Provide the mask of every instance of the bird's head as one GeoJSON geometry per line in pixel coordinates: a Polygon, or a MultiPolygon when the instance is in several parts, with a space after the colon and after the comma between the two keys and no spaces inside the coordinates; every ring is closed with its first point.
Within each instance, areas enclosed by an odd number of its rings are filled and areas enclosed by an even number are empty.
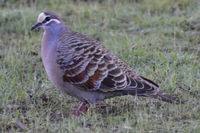
{"type": "Polygon", "coordinates": [[[46,28],[54,26],[58,24],[62,23],[59,17],[53,13],[47,12],[43,12],[39,14],[37,20],[36,24],[32,26],[31,30],[33,30],[40,27],[46,28]]]}

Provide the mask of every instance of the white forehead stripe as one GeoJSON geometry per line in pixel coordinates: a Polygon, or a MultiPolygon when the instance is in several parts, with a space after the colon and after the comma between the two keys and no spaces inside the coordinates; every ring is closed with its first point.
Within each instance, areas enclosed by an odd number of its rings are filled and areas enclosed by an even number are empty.
{"type": "MultiPolygon", "coordinates": [[[[43,22],[48,15],[44,15],[46,14],[42,12],[43,13],[40,13],[38,17],[37,22],[43,22]]],[[[58,20],[56,19],[52,19],[49,21],[45,23],[47,24],[53,21],[57,23],[62,23],[58,20]]]]}
{"type": "Polygon", "coordinates": [[[41,13],[40,13],[38,17],[37,22],[41,22],[47,17],[43,12],[41,13]]]}

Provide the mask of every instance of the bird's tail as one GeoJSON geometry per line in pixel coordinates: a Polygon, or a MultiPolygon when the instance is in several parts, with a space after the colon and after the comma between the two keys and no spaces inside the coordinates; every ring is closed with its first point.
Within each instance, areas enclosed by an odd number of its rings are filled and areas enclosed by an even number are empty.
{"type": "Polygon", "coordinates": [[[148,97],[152,97],[152,98],[160,100],[166,102],[174,104],[182,104],[185,102],[181,100],[181,99],[174,95],[170,95],[165,93],[165,92],[160,90],[156,95],[152,95],[148,97]]]}

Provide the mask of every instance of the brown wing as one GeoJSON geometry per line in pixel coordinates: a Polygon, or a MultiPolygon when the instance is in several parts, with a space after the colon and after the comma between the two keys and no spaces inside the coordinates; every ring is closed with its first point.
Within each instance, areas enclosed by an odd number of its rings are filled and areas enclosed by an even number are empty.
{"type": "Polygon", "coordinates": [[[58,53],[57,57],[57,62],[60,66],[63,71],[63,79],[65,82],[73,84],[82,88],[83,89],[94,91],[97,90],[105,92],[111,91],[122,90],[138,90],[138,92],[144,93],[155,90],[157,85],[152,83],[141,77],[136,73],[125,63],[103,47],[102,45],[95,41],[85,36],[75,32],[71,32],[63,36],[58,40],[60,44],[57,51],[58,53]]]}

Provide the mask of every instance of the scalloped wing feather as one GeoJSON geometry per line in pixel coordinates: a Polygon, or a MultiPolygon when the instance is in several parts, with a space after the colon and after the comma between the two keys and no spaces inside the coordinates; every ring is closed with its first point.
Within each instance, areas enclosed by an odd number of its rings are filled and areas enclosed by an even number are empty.
{"type": "Polygon", "coordinates": [[[106,49],[98,42],[87,37],[79,33],[73,32],[67,32],[62,34],[62,36],[58,39],[59,45],[57,52],[58,53],[57,58],[57,63],[63,71],[63,79],[65,82],[73,84],[83,89],[90,91],[94,91],[96,90],[104,92],[124,90],[138,92],[143,94],[147,93],[155,93],[159,91],[158,87],[155,83],[140,76],[129,67],[128,65],[106,49]]]}

